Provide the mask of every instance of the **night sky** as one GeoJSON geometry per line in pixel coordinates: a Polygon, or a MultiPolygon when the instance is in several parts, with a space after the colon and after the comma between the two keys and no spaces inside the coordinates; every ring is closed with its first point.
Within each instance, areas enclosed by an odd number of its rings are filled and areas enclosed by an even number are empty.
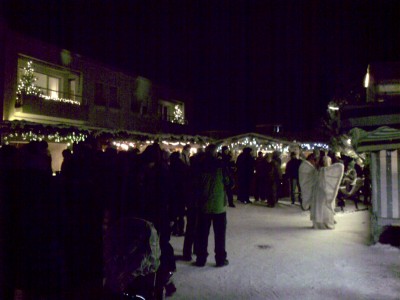
{"type": "Polygon", "coordinates": [[[190,121],[197,130],[218,129],[228,129],[242,132],[253,131],[256,124],[282,123],[287,130],[311,130],[325,112],[327,104],[333,97],[363,92],[362,83],[369,62],[376,61],[400,61],[400,1],[346,0],[241,1],[234,0],[140,1],[90,1],[14,0],[6,3],[4,10],[13,27],[65,48],[103,61],[111,65],[145,76],[159,84],[179,90],[191,96],[192,113],[190,121]]]}

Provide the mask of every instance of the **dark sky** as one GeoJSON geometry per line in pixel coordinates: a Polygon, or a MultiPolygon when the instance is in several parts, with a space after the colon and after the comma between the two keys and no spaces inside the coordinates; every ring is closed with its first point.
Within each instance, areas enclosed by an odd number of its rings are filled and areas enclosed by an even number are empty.
{"type": "Polygon", "coordinates": [[[376,0],[317,0],[239,1],[235,0],[137,1],[92,1],[12,0],[6,6],[6,13],[14,27],[61,46],[145,76],[152,80],[190,94],[193,99],[194,114],[189,121],[199,129],[233,129],[251,132],[256,124],[281,123],[288,129],[309,130],[325,111],[327,104],[332,97],[362,90],[363,77],[369,62],[400,60],[400,1],[376,0]]]}

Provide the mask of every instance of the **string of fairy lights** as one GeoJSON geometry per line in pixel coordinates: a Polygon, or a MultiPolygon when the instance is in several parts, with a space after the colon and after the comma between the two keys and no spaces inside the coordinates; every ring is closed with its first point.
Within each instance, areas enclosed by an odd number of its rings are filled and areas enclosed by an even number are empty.
{"type": "Polygon", "coordinates": [[[300,146],[302,149],[309,150],[319,149],[322,150],[329,150],[329,146],[327,144],[321,143],[301,143],[300,146]]]}
{"type": "Polygon", "coordinates": [[[175,105],[174,110],[174,114],[172,122],[174,123],[183,124],[184,124],[184,119],[183,112],[179,105],[175,105]]]}
{"type": "Polygon", "coordinates": [[[78,101],[64,98],[62,98],[51,96],[43,95],[43,94],[39,96],[45,100],[49,100],[59,102],[70,104],[76,105],[80,106],[82,104],[78,101]]]}
{"type": "MultiPolygon", "coordinates": [[[[3,135],[3,143],[8,146],[10,143],[21,142],[40,141],[45,140],[49,142],[60,143],[65,143],[69,147],[74,144],[84,142],[88,137],[88,135],[80,132],[73,131],[67,134],[62,134],[59,132],[45,134],[43,133],[36,133],[31,130],[23,132],[13,132],[3,135]]],[[[245,147],[250,147],[258,151],[269,153],[276,151],[283,153],[281,154],[289,153],[294,145],[289,145],[272,141],[267,144],[261,143],[255,139],[248,138],[244,138],[236,142],[228,144],[220,144],[217,151],[221,151],[222,145],[227,145],[231,151],[239,152],[245,147]]],[[[149,139],[145,141],[130,141],[116,140],[112,141],[111,145],[120,151],[128,151],[136,148],[141,150],[145,147],[155,142],[155,140],[149,139]]],[[[188,144],[192,144],[191,154],[195,154],[198,150],[198,148],[204,148],[210,143],[202,143],[179,141],[160,140],[159,143],[167,149],[173,149],[176,151],[184,146],[188,144]]],[[[329,146],[322,143],[301,143],[296,144],[301,150],[311,151],[315,149],[328,150],[329,146]]]]}
{"type": "MultiPolygon", "coordinates": [[[[191,145],[190,153],[193,154],[197,153],[197,148],[203,148],[203,149],[210,143],[206,143],[202,145],[195,143],[197,142],[190,143],[178,141],[174,141],[162,140],[160,143],[162,147],[166,150],[179,151],[177,150],[188,144],[192,144],[191,145]]],[[[123,141],[113,141],[112,144],[116,149],[124,151],[128,151],[136,148],[140,150],[149,145],[154,143],[156,141],[152,140],[148,140],[143,142],[123,141]]]]}
{"type": "MultiPolygon", "coordinates": [[[[231,143],[220,145],[217,150],[220,151],[223,145],[227,145],[230,150],[243,148],[246,147],[250,147],[256,150],[257,152],[260,151],[265,153],[268,152],[278,151],[282,153],[288,153],[293,146],[286,144],[281,143],[272,141],[265,143],[260,142],[253,138],[244,138],[239,141],[231,143]]],[[[322,149],[326,150],[330,149],[328,145],[323,143],[300,143],[296,145],[298,145],[301,149],[306,150],[322,149]]]]}
{"type": "Polygon", "coordinates": [[[87,138],[87,134],[72,132],[65,135],[61,135],[58,131],[53,134],[48,134],[36,133],[32,131],[25,131],[27,132],[17,133],[19,132],[10,133],[3,137],[5,145],[9,145],[12,142],[22,141],[23,142],[40,141],[45,140],[50,142],[61,143],[67,143],[67,146],[70,146],[75,143],[79,143],[85,141],[87,138]]]}
{"type": "Polygon", "coordinates": [[[22,104],[22,95],[31,95],[39,97],[45,100],[58,102],[81,106],[81,103],[79,101],[53,96],[44,95],[41,89],[34,83],[38,80],[34,75],[33,61],[28,61],[26,66],[23,69],[23,73],[18,83],[17,90],[17,96],[16,101],[18,104],[22,104]]]}

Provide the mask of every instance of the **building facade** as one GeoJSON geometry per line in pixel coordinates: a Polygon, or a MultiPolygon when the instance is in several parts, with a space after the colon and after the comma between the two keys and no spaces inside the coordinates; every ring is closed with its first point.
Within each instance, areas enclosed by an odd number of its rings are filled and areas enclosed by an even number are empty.
{"type": "Polygon", "coordinates": [[[346,132],[352,128],[356,127],[368,130],[374,130],[381,126],[388,126],[394,128],[400,128],[400,62],[383,62],[379,63],[371,63],[368,67],[364,81],[364,85],[366,94],[364,103],[360,103],[355,105],[351,104],[343,106],[340,110],[340,126],[342,132],[346,132]]]}
{"type": "Polygon", "coordinates": [[[109,136],[122,131],[125,140],[134,140],[136,135],[140,135],[142,140],[149,135],[153,139],[157,136],[190,134],[183,97],[170,89],[154,84],[150,79],[118,70],[83,56],[10,30],[5,24],[0,23],[0,101],[2,120],[1,125],[2,143],[27,143],[32,136],[48,140],[50,148],[54,147],[53,143],[54,137],[58,135],[57,156],[61,155],[60,150],[79,140],[78,136],[84,134],[94,134],[98,136],[107,131],[109,136]],[[63,139],[62,136],[72,137],[63,139]]]}

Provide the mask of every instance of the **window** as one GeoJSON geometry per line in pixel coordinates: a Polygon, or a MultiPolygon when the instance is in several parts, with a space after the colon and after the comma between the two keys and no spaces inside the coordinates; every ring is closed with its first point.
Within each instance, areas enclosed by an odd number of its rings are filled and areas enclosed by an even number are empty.
{"type": "Polygon", "coordinates": [[[57,98],[59,97],[59,93],[60,81],[58,78],[47,76],[48,80],[48,92],[50,97],[53,98],[57,98]]]}
{"type": "Polygon", "coordinates": [[[147,115],[148,111],[147,106],[143,105],[142,104],[141,111],[142,116],[143,115],[147,115]]]}
{"type": "Polygon", "coordinates": [[[74,100],[76,100],[76,87],[77,89],[76,80],[74,79],[69,79],[68,81],[68,85],[69,99],[74,100]]]}
{"type": "Polygon", "coordinates": [[[42,73],[35,72],[33,73],[37,80],[36,80],[35,84],[42,90],[42,94],[48,96],[52,98],[58,98],[60,97],[59,92],[60,94],[60,79],[55,77],[50,76],[42,73]]]}
{"type": "Polygon", "coordinates": [[[162,119],[165,120],[169,121],[169,118],[168,107],[166,106],[163,107],[162,119]]]}
{"type": "Polygon", "coordinates": [[[118,99],[118,92],[117,87],[115,87],[111,86],[109,90],[109,106],[113,108],[120,108],[119,102],[118,99]]]}
{"type": "Polygon", "coordinates": [[[104,88],[102,83],[96,83],[95,85],[94,98],[94,102],[96,105],[100,105],[105,106],[106,104],[106,102],[104,96],[104,88]]]}
{"type": "Polygon", "coordinates": [[[132,91],[131,96],[131,111],[137,113],[141,112],[140,111],[140,108],[141,104],[139,100],[136,95],[135,91],[132,91]]]}

